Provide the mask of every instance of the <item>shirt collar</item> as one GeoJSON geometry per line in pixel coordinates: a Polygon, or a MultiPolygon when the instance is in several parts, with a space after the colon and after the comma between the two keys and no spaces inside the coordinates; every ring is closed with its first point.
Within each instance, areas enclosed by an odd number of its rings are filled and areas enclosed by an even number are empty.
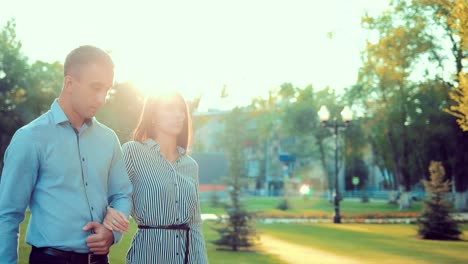
{"type": "Polygon", "coordinates": [[[57,99],[55,99],[51,106],[51,108],[50,110],[53,116],[54,122],[56,124],[60,124],[69,121],[63,110],[59,104],[57,99]]]}
{"type": "MultiPolygon", "coordinates": [[[[142,142],[150,148],[156,148],[157,151],[160,152],[160,145],[155,140],[151,138],[148,138],[142,142]]],[[[177,150],[179,154],[180,155],[186,154],[185,153],[185,149],[179,146],[177,146],[177,150]]]]}
{"type": "Polygon", "coordinates": [[[160,146],[156,141],[151,138],[148,138],[142,142],[149,147],[150,148],[151,148],[155,147],[158,152],[160,151],[160,146]]]}
{"type": "MultiPolygon", "coordinates": [[[[51,108],[50,110],[53,116],[54,122],[56,124],[60,124],[65,122],[69,122],[69,120],[62,108],[59,104],[58,101],[58,99],[55,99],[51,106],[51,108]]],[[[94,116],[93,118],[84,120],[85,123],[88,127],[92,125],[95,120],[94,116]]]]}

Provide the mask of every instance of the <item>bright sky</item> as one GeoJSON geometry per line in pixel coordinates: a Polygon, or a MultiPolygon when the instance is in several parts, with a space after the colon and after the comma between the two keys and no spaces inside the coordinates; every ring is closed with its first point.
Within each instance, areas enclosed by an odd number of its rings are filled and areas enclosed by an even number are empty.
{"type": "Polygon", "coordinates": [[[355,83],[360,62],[360,51],[364,48],[365,40],[371,35],[360,28],[360,20],[366,9],[373,15],[382,12],[388,4],[388,0],[246,0],[154,1],[83,0],[79,1],[57,0],[0,0],[0,25],[4,26],[8,19],[16,18],[17,34],[23,45],[23,52],[32,60],[63,61],[68,52],[80,45],[91,44],[111,51],[116,65],[116,81],[132,80],[145,90],[171,88],[179,89],[189,99],[203,93],[200,109],[223,108],[248,104],[251,97],[266,96],[268,90],[288,81],[301,88],[311,83],[317,90],[328,86],[340,90],[355,83]],[[219,97],[222,86],[226,84],[230,102],[220,106],[219,97]],[[331,30],[335,36],[331,39],[326,36],[331,30]]]}

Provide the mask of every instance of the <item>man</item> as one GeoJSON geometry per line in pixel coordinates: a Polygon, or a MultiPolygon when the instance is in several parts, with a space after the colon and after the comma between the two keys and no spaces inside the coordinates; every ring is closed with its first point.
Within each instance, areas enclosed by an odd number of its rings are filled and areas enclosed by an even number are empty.
{"type": "Polygon", "coordinates": [[[65,60],[63,87],[59,98],[52,103],[50,110],[35,120],[16,131],[5,154],[3,171],[0,181],[0,263],[17,263],[18,229],[25,216],[25,210],[29,206],[31,214],[25,241],[31,245],[30,263],[108,263],[107,256],[110,246],[120,240],[121,234],[106,229],[102,224],[108,205],[128,216],[130,211],[131,184],[122,161],[120,144],[116,135],[113,131],[97,121],[94,116],[100,107],[104,104],[108,91],[113,84],[114,72],[114,65],[108,54],[94,46],[81,46],[70,53],[65,60]]]}

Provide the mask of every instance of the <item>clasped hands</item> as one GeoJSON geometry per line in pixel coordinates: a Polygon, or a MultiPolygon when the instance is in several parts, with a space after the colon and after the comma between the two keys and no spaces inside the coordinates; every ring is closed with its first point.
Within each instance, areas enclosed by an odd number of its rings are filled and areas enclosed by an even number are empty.
{"type": "Polygon", "coordinates": [[[119,232],[123,232],[128,231],[128,226],[129,222],[127,216],[111,207],[107,207],[107,212],[104,220],[102,224],[97,222],[89,222],[83,227],[83,231],[88,231],[93,230],[93,234],[89,235],[86,240],[87,245],[91,252],[98,255],[104,255],[108,253],[110,248],[114,241],[114,236],[112,231],[119,232]]]}
{"type": "Polygon", "coordinates": [[[111,207],[107,207],[107,212],[103,222],[103,225],[108,229],[112,231],[119,232],[119,233],[128,231],[128,228],[129,222],[126,215],[119,211],[111,207]]]}

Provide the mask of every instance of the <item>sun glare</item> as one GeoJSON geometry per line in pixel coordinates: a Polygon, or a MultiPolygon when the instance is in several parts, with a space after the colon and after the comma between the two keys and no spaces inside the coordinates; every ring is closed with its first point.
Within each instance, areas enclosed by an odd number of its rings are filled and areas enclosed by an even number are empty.
{"type": "MultiPolygon", "coordinates": [[[[137,56],[130,57],[119,54],[113,54],[116,66],[116,82],[132,82],[143,94],[148,96],[163,93],[170,91],[178,91],[188,102],[198,97],[202,97],[197,111],[206,111],[210,109],[218,109],[231,107],[231,105],[221,105],[221,91],[225,83],[221,80],[209,79],[203,71],[211,66],[201,63],[199,68],[188,71],[182,68],[173,72],[162,66],[162,60],[153,59],[143,56],[137,56]],[[143,58],[137,60],[135,57],[143,58]]],[[[234,92],[231,92],[230,97],[236,96],[234,92]]],[[[236,104],[243,104],[240,100],[236,104]]]]}
{"type": "MultiPolygon", "coordinates": [[[[76,6],[75,14],[90,12],[86,20],[70,18],[68,12],[56,12],[46,9],[39,13],[35,12],[36,8],[22,8],[21,1],[11,1],[7,8],[0,9],[0,22],[12,16],[16,18],[19,36],[24,44],[24,50],[31,60],[39,59],[45,61],[62,60],[68,51],[82,44],[92,44],[111,51],[116,67],[116,82],[134,82],[143,93],[148,94],[167,89],[177,89],[188,101],[201,96],[199,110],[216,109],[226,109],[249,104],[252,98],[268,96],[268,91],[289,81],[296,87],[303,88],[312,83],[317,90],[328,86],[340,90],[355,82],[360,61],[360,51],[367,36],[360,27],[360,20],[364,10],[383,10],[387,1],[362,0],[350,1],[339,0],[327,1],[224,1],[206,0],[197,3],[185,2],[183,8],[169,1],[157,5],[154,1],[142,2],[137,0],[121,4],[113,4],[114,11],[104,15],[97,10],[107,7],[109,3],[99,1],[97,9],[88,10],[86,4],[76,6]],[[221,91],[226,86],[228,96],[221,100],[221,91]],[[74,32],[63,39],[63,32],[74,32]],[[66,26],[54,21],[67,21],[66,26]],[[47,32],[40,31],[36,28],[48,28],[47,32]],[[45,41],[40,45],[36,45],[39,39],[45,41]],[[333,38],[326,37],[332,31],[333,38]],[[134,7],[138,12],[130,12],[134,7]],[[127,19],[114,19],[123,16],[127,19]]],[[[69,7],[59,1],[55,5],[64,10],[69,7]]],[[[32,7],[45,5],[41,2],[32,7]]]]}

